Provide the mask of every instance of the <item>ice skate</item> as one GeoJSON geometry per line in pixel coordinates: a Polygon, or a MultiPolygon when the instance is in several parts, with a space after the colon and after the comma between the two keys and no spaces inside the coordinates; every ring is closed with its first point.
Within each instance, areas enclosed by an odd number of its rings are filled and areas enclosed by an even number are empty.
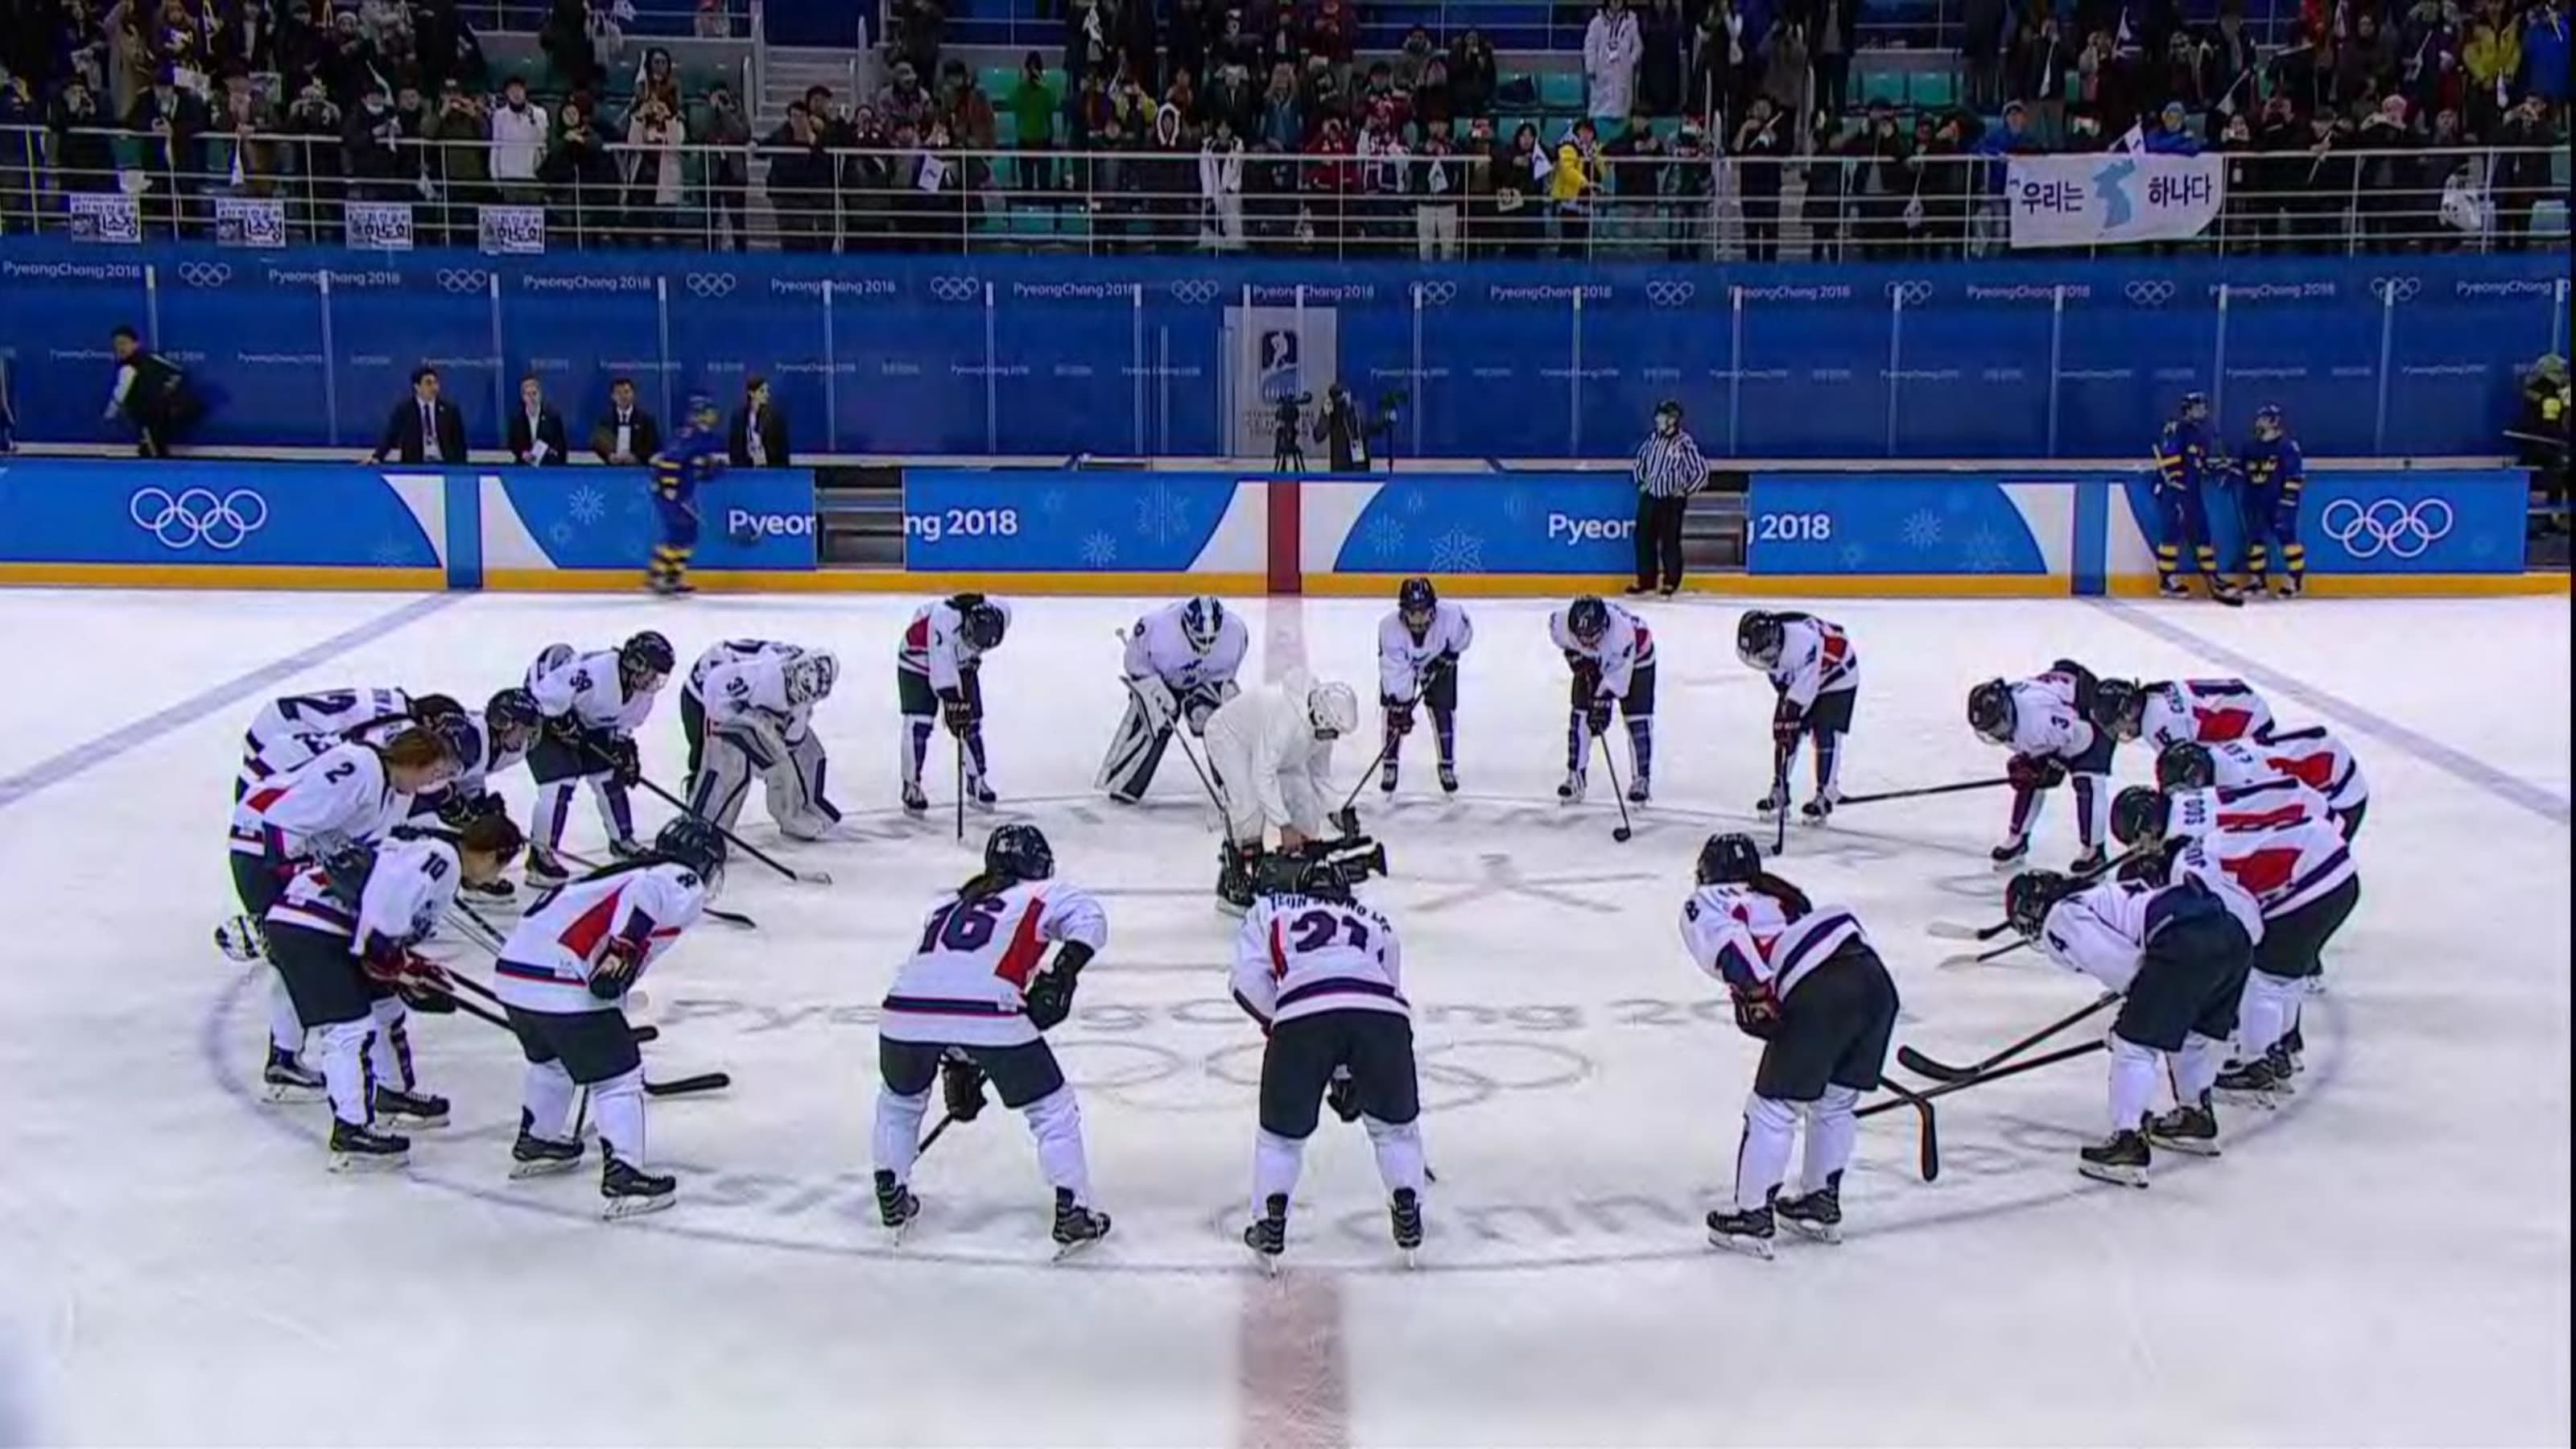
{"type": "Polygon", "coordinates": [[[1557,787],[1557,796],[1561,803],[1570,804],[1580,803],[1585,797],[1589,782],[1584,771],[1570,771],[1564,782],[1557,787]]]}
{"type": "Polygon", "coordinates": [[[2197,1156],[2214,1157],[2221,1155],[2216,1116],[2208,1096],[2205,1092],[2198,1103],[2179,1105],[2171,1111],[2151,1117],[2146,1126],[2146,1135],[2153,1146],[2197,1156]]]}
{"type": "Polygon", "coordinates": [[[1264,1273],[1273,1276],[1278,1273],[1285,1243],[1285,1223],[1289,1200],[1282,1194],[1267,1197],[1263,1215],[1247,1223],[1242,1232],[1242,1240],[1264,1273]]]}
{"type": "Polygon", "coordinates": [[[1059,1188],[1055,1196],[1055,1216],[1051,1235],[1057,1246],[1054,1260],[1061,1263],[1091,1244],[1107,1236],[1112,1227],[1109,1215],[1076,1203],[1071,1190],[1059,1188]]]}
{"type": "Polygon", "coordinates": [[[1438,782],[1444,794],[1455,795],[1460,789],[1459,781],[1454,765],[1445,761],[1438,766],[1438,782]]]}
{"type": "Polygon", "coordinates": [[[2268,1052],[2265,1057],[2249,1062],[2233,1064],[2222,1070],[2215,1080],[2214,1087],[2219,1096],[2241,1105],[2266,1110],[2277,1107],[2276,1097],[2286,1091],[2286,1084],[2277,1076],[2271,1056],[2268,1052]]]}
{"type": "Polygon", "coordinates": [[[1424,1234],[1422,1214],[1418,1194],[1410,1188],[1400,1188],[1391,1193],[1389,1206],[1391,1230],[1393,1241],[1408,1267],[1418,1266],[1418,1253],[1424,1234]]]}
{"type": "Polygon", "coordinates": [[[2104,1182],[2141,1188],[2148,1186],[2148,1172],[2152,1155],[2146,1138],[2137,1130],[2115,1132],[2101,1143],[2080,1149],[2078,1171],[2083,1176],[2104,1182]]]}
{"type": "Polygon", "coordinates": [[[601,1185],[604,1219],[611,1220],[651,1213],[669,1207],[675,1199],[676,1179],[671,1175],[645,1173],[611,1153],[605,1153],[601,1185]]]}
{"type": "Polygon", "coordinates": [[[899,1183],[892,1171],[879,1168],[874,1174],[874,1191],[882,1225],[887,1229],[893,1242],[899,1245],[912,1222],[920,1215],[921,1203],[905,1184],[899,1183]]]}
{"type": "Polygon", "coordinates": [[[1384,761],[1380,769],[1379,788],[1383,794],[1392,795],[1398,787],[1399,769],[1397,760],[1390,754],[1384,761]]]}
{"type": "Polygon", "coordinates": [[[901,788],[901,807],[908,814],[916,816],[924,815],[928,808],[928,797],[918,782],[907,781],[901,788]]]}
{"type": "Polygon", "coordinates": [[[1627,799],[1632,804],[1642,805],[1650,802],[1651,790],[1649,777],[1640,774],[1631,783],[1627,792],[1627,799]]]}
{"type": "Polygon", "coordinates": [[[262,1072],[263,1093],[269,1101],[283,1104],[302,1104],[319,1100],[327,1091],[327,1082],[320,1073],[304,1066],[292,1055],[272,1045],[262,1072]]]}
{"type": "Polygon", "coordinates": [[[371,1106],[375,1116],[411,1130],[442,1127],[449,1122],[450,1104],[446,1098],[432,1094],[406,1091],[379,1084],[374,1090],[371,1106]]]}
{"type": "Polygon", "coordinates": [[[2098,844],[2085,852],[2069,865],[2069,873],[2080,878],[2097,875],[2108,868],[2110,862],[2106,848],[2098,844]]]}
{"type": "Polygon", "coordinates": [[[1830,1175],[1825,1185],[1815,1191],[1775,1200],[1774,1209],[1779,1221],[1804,1236],[1821,1242],[1839,1243],[1842,1217],[1839,1201],[1840,1172],[1830,1175]]]}
{"type": "Polygon", "coordinates": [[[630,836],[617,836],[608,841],[608,852],[615,859],[622,861],[635,859],[647,853],[647,848],[630,836]]]}
{"type": "Polygon", "coordinates": [[[1711,1211],[1706,1218],[1709,1240],[1713,1246],[1767,1260],[1772,1259],[1775,1228],[1773,1208],[1767,1205],[1753,1209],[1734,1211],[1711,1211]]]}
{"type": "Polygon", "coordinates": [[[1808,824],[1821,824],[1828,820],[1840,799],[1839,790],[1827,789],[1800,807],[1802,819],[1808,824]]]}
{"type": "Polygon", "coordinates": [[[966,778],[965,786],[968,802],[979,809],[990,810],[998,804],[998,796],[981,773],[969,773],[966,778]]]}
{"type": "Polygon", "coordinates": [[[396,1134],[378,1132],[367,1126],[355,1125],[335,1119],[329,1142],[329,1169],[334,1172],[399,1168],[407,1164],[409,1139],[396,1134]]]}
{"type": "Polygon", "coordinates": [[[557,888],[571,881],[571,873],[556,855],[532,846],[529,850],[523,873],[530,887],[541,890],[557,888]]]}
{"type": "Polygon", "coordinates": [[[2028,837],[2024,835],[2014,835],[1990,851],[1990,858],[1996,871],[2004,873],[2012,873],[2017,871],[2029,853],[2028,837]]]}
{"type": "Polygon", "coordinates": [[[523,1108],[517,1135],[512,1146],[511,1179],[523,1179],[558,1174],[576,1168],[584,1154],[584,1144],[579,1140],[557,1140],[538,1137],[533,1130],[533,1115],[523,1108]]]}

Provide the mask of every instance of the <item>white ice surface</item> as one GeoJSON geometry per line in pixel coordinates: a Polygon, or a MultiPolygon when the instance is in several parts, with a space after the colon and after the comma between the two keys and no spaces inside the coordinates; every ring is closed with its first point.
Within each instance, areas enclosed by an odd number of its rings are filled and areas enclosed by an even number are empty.
{"type": "MultiPolygon", "coordinates": [[[[1677,949],[1672,920],[1700,837],[1745,823],[1766,782],[1768,690],[1731,658],[1733,606],[1705,600],[1648,606],[1663,651],[1656,801],[1623,847],[1598,769],[1592,804],[1560,811],[1565,676],[1536,603],[1471,602],[1479,637],[1463,673],[1461,801],[1439,799],[1418,732],[1398,806],[1361,797],[1396,866],[1369,894],[1404,930],[1436,1170],[1425,1271],[1394,1267],[1364,1139],[1330,1120],[1311,1145],[1287,1278],[1260,1281],[1239,1260],[1260,1038],[1225,1001],[1206,806],[1176,753],[1141,811],[1099,804],[1086,790],[1122,700],[1111,635],[1137,601],[1028,600],[986,674],[997,787],[1052,836],[1064,874],[1107,895],[1113,936],[1056,1043],[1083,1097],[1095,1179],[1117,1234],[1077,1266],[1048,1268],[1027,1134],[999,1108],[940,1142],[915,1179],[930,1212],[899,1253],[880,1242],[866,1186],[875,1003],[932,893],[972,866],[952,837],[943,739],[926,823],[894,814],[893,640],[912,600],[467,597],[259,692],[392,682],[475,698],[514,679],[538,647],[664,628],[686,659],[717,637],[765,635],[838,648],[844,683],[818,721],[863,841],[792,850],[841,883],[801,888],[738,861],[725,903],[760,918],[758,935],[701,927],[654,976],[657,1075],[729,1069],[730,1094],[655,1108],[653,1153],[684,1178],[678,1207],[640,1223],[599,1224],[593,1174],[515,1184],[503,1175],[519,1075],[511,1042],[462,1017],[417,1026],[425,1084],[456,1099],[457,1125],[419,1136],[407,1178],[334,1179],[322,1171],[323,1109],[255,1104],[263,981],[215,955],[208,932],[231,909],[220,837],[245,697],[18,798],[0,784],[0,866],[16,936],[0,985],[0,1433],[83,1442],[296,1443],[2301,1443],[2566,1444],[2569,1430],[2569,611],[2565,600],[2154,609],[2209,644],[2186,647],[2103,605],[1847,601],[1826,606],[1860,641],[1866,680],[1845,786],[1854,793],[1992,773],[1960,717],[1969,684],[2071,655],[2106,673],[2220,672],[2220,649],[2332,699],[2374,782],[2363,906],[2334,950],[2299,1097],[2265,1120],[2234,1112],[2222,1161],[2173,1163],[2144,1194],[2081,1184],[2069,1165],[2103,1111],[2097,1060],[1947,1099],[1940,1182],[1916,1181],[1910,1113],[1872,1119],[1846,1199],[1851,1240],[1758,1262],[1708,1252],[1696,1223],[1726,1185],[1754,1052],[1677,949]],[[2557,821],[2417,757],[2382,721],[2539,787],[2557,821]]],[[[397,598],[1,592],[0,624],[34,667],[0,702],[0,780],[402,606],[397,598]]],[[[1787,875],[1866,920],[1906,994],[1901,1041],[1972,1057],[2084,1001],[2085,983],[2021,963],[1943,973],[1925,922],[1990,918],[2001,798],[1984,794],[1850,809],[1831,832],[1793,831],[1787,875]]],[[[1253,677],[1300,640],[1319,674],[1367,683],[1377,602],[1254,602],[1253,677]]],[[[648,769],[676,785],[679,731],[665,712],[645,743],[648,769]]],[[[2043,823],[2042,862],[2074,855],[2066,800],[2043,823]]],[[[1374,729],[1341,762],[1355,781],[1374,729]]]]}

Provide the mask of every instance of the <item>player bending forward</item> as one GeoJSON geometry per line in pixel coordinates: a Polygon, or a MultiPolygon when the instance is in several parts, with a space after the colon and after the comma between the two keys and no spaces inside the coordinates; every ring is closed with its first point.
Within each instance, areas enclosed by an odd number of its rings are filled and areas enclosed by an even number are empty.
{"type": "Polygon", "coordinates": [[[1336,682],[1315,683],[1303,670],[1292,670],[1283,679],[1244,693],[1218,709],[1210,719],[1207,734],[1210,762],[1226,819],[1217,890],[1220,908],[1239,916],[1253,903],[1253,865],[1263,853],[1268,833],[1275,831],[1280,848],[1293,850],[1324,835],[1334,742],[1357,727],[1357,698],[1349,686],[1336,682]]]}
{"type": "Polygon", "coordinates": [[[1426,1178],[1410,1008],[1402,992],[1399,942],[1388,918],[1356,901],[1350,887],[1368,870],[1364,841],[1343,849],[1276,854],[1261,861],[1256,900],[1237,934],[1232,971],[1233,999],[1261,1026],[1265,1039],[1252,1170],[1251,1216],[1242,1240],[1267,1269],[1284,1253],[1288,1208],[1300,1174],[1304,1143],[1317,1127],[1320,1103],[1329,1102],[1341,1120],[1364,1124],[1387,1192],[1394,1244],[1411,1261],[1423,1238],[1421,1203],[1426,1178]]]}
{"type": "Polygon", "coordinates": [[[2353,754],[2324,726],[2313,726],[2297,730],[2268,732],[2258,743],[2242,741],[2208,745],[2181,741],[2165,748],[2156,759],[2156,786],[2167,791],[2214,788],[2245,788],[2287,778],[2319,793],[2327,802],[2347,843],[2355,839],[2368,810],[2369,788],[2353,754]]]}
{"type": "Polygon", "coordinates": [[[253,788],[368,727],[403,722],[427,723],[426,718],[417,718],[408,692],[390,687],[316,692],[273,699],[257,713],[244,735],[241,765],[233,794],[236,801],[253,788]]]}
{"type": "Polygon", "coordinates": [[[1378,631],[1380,703],[1384,715],[1380,791],[1391,794],[1397,789],[1401,743],[1414,727],[1416,705],[1427,706],[1433,723],[1440,785],[1445,794],[1460,789],[1455,767],[1455,721],[1458,663],[1474,638],[1471,622],[1463,609],[1440,601],[1430,580],[1418,577],[1405,580],[1399,587],[1398,608],[1383,618],[1378,631]]]}
{"type": "Polygon", "coordinates": [[[2087,715],[2094,724],[2120,742],[2145,741],[2154,752],[2183,741],[2209,744],[2240,740],[2260,740],[2274,727],[2273,713],[2265,700],[2241,679],[2223,678],[2143,682],[2107,678],[2096,683],[2087,715]]]}
{"type": "Polygon", "coordinates": [[[1644,804],[1651,795],[1652,734],[1655,682],[1655,646],[1647,625],[1623,608],[1586,595],[1550,616],[1550,636],[1564,654],[1572,675],[1566,781],[1558,787],[1558,799],[1569,804],[1581,801],[1586,793],[1591,740],[1606,733],[1614,706],[1624,715],[1632,751],[1632,779],[1627,793],[1629,801],[1644,804]]]}
{"type": "Polygon", "coordinates": [[[1759,849],[1747,834],[1713,835],[1703,846],[1695,868],[1698,887],[1683,905],[1679,928],[1692,961],[1731,992],[1738,1028],[1765,1044],[1745,1110],[1737,1161],[1735,1206],[1707,1214],[1711,1244],[1769,1258],[1776,1216],[1804,1234],[1829,1242],[1839,1238],[1841,1179],[1855,1147],[1857,1098],[1879,1085],[1900,1002],[1893,981],[1853,914],[1844,908],[1814,906],[1796,887],[1762,869],[1759,849]],[[1780,1199],[1800,1118],[1808,1127],[1800,1192],[1780,1199]]]}
{"type": "Polygon", "coordinates": [[[2093,724],[2086,713],[2093,700],[2094,678],[2078,664],[2062,659],[2047,673],[2013,684],[1997,678],[1974,687],[1967,700],[1967,719],[1978,737],[2012,751],[2006,772],[2013,789],[2008,838],[1990,853],[1997,870],[2013,869],[2028,856],[2030,837],[2046,792],[2073,776],[2082,856],[2073,865],[2075,875],[2090,875],[2106,867],[2114,736],[2093,724]]]}
{"type": "Polygon", "coordinates": [[[1137,620],[1127,635],[1122,670],[1130,701],[1094,784],[1119,803],[1136,804],[1146,792],[1178,723],[1202,739],[1213,712],[1240,693],[1235,679],[1248,649],[1248,628],[1214,597],[1200,596],[1166,607],[1137,620]]]}
{"type": "Polygon", "coordinates": [[[2236,1020],[2253,944],[2264,929],[2256,904],[2205,851],[2185,848],[2172,860],[2170,883],[2113,879],[2089,886],[2052,871],[2024,872],[2006,886],[2007,919],[2062,967],[2092,976],[2123,997],[2109,1040],[2109,1137],[2079,1150],[2078,1172],[2098,1180],[2144,1187],[2156,1145],[2195,1155],[2218,1155],[2218,1122],[2210,1095],[2236,1020]],[[2176,1103],[2172,1112],[2148,1118],[2161,1066],[2168,1068],[2176,1103]]]}
{"type": "Polygon", "coordinates": [[[963,593],[918,608],[907,626],[899,648],[897,681],[899,706],[906,730],[902,767],[901,801],[905,811],[918,815],[928,810],[921,774],[935,724],[943,724],[956,739],[963,754],[964,794],[979,807],[991,807],[998,798],[987,782],[987,758],[982,729],[984,708],[980,687],[981,656],[1003,643],[1009,620],[1008,605],[976,593],[963,593]]]}
{"type": "Polygon", "coordinates": [[[644,853],[636,840],[628,789],[642,778],[634,734],[649,715],[676,659],[668,640],[658,632],[642,630],[616,649],[577,654],[564,644],[549,645],[530,666],[525,683],[543,715],[540,736],[530,752],[530,772],[538,788],[526,876],[532,886],[559,886],[571,878],[558,856],[576,783],[590,786],[609,836],[609,853],[621,859],[644,853]]]}
{"type": "MultiPolygon", "coordinates": [[[[483,711],[464,711],[438,719],[433,726],[458,762],[458,773],[444,788],[416,796],[412,812],[414,824],[425,824],[432,818],[453,831],[484,815],[507,816],[508,804],[490,785],[491,778],[524,762],[542,726],[542,714],[529,690],[514,687],[495,692],[483,711]]],[[[515,900],[515,890],[505,878],[462,886],[464,892],[490,902],[505,903],[515,900]]]]}
{"type": "Polygon", "coordinates": [[[410,1147],[407,1137],[375,1128],[378,1119],[420,1127],[444,1126],[449,1116],[447,1099],[419,1091],[404,1023],[406,995],[428,1010],[449,1010],[444,973],[412,950],[432,932],[461,884],[495,882],[525,844],[518,827],[504,815],[484,815],[456,834],[408,833],[375,847],[353,842],[297,872],[265,919],[269,952],[304,1024],[322,1035],[321,1070],[334,1116],[329,1142],[330,1168],[401,1165],[410,1147]]]}
{"type": "Polygon", "coordinates": [[[936,902],[925,920],[920,941],[883,1000],[879,1031],[880,1090],[874,1124],[875,1190],[882,1223],[899,1237],[922,1208],[909,1186],[934,1077],[939,1080],[947,1113],[961,1124],[979,1115],[988,1077],[1006,1107],[1025,1115],[1042,1172],[1054,1191],[1053,1237],[1059,1259],[1109,1234],[1111,1217],[1090,1207],[1090,1185],[1078,1102],[1043,1035],[1068,1018],[1081,969],[1106,944],[1106,917],[1096,899],[1075,887],[1055,883],[1052,849],[1036,826],[1009,823],[987,838],[982,872],[936,902]],[[1040,959],[1048,942],[1061,943],[1051,964],[1040,959]]]}
{"type": "Polygon", "coordinates": [[[2216,1078],[2219,1091],[2268,1107],[2276,1093],[2289,1093],[2305,1046],[2298,1027],[2307,984],[2322,972],[2322,951],[2356,907],[2360,893],[2357,867],[2325,801],[2304,786],[2286,779],[2233,790],[2222,788],[2163,793],[2140,786],[2123,791],[2114,809],[2114,828],[2124,843],[2142,842],[2172,850],[2196,842],[2259,907],[2263,923],[2239,1014],[2235,1058],[2216,1078]]]}
{"type": "Polygon", "coordinates": [[[736,823],[754,778],[761,780],[767,809],[783,834],[798,840],[824,839],[841,816],[824,792],[827,757],[810,721],[815,706],[829,695],[837,681],[837,659],[828,651],[805,652],[793,646],[772,646],[762,651],[716,663],[699,680],[703,731],[692,743],[691,812],[729,830],[736,823]]]}
{"type": "Polygon", "coordinates": [[[1841,626],[1801,613],[1777,613],[1757,610],[1744,613],[1738,626],[1737,649],[1741,661],[1766,673],[1775,690],[1773,790],[1755,808],[1764,815],[1789,807],[1789,776],[1801,738],[1813,736],[1815,795],[1800,811],[1809,822],[1825,820],[1838,800],[1840,739],[1849,732],[1858,686],[1859,654],[1841,626]]]}

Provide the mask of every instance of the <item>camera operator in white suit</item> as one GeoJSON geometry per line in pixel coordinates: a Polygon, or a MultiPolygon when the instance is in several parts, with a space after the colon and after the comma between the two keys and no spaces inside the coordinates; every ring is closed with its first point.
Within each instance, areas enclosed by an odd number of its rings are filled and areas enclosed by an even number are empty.
{"type": "Polygon", "coordinates": [[[1209,717],[1205,738],[1227,820],[1218,890],[1221,908],[1240,915],[1253,901],[1251,864],[1274,831],[1280,847],[1294,849],[1325,833],[1333,742],[1357,728],[1358,708],[1355,692],[1341,682],[1316,683],[1304,670],[1290,670],[1281,680],[1241,693],[1209,717]]]}

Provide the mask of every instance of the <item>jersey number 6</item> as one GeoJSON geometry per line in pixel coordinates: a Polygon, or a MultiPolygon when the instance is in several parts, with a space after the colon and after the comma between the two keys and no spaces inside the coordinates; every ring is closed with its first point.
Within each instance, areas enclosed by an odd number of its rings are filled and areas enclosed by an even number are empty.
{"type": "MultiPolygon", "coordinates": [[[[936,948],[970,955],[989,946],[1008,903],[1002,897],[986,896],[952,903],[931,915],[918,950],[925,954],[936,948]]],[[[1036,964],[1035,952],[1025,953],[1025,960],[1013,960],[1018,953],[1006,952],[995,974],[1023,989],[1036,964]]]]}

